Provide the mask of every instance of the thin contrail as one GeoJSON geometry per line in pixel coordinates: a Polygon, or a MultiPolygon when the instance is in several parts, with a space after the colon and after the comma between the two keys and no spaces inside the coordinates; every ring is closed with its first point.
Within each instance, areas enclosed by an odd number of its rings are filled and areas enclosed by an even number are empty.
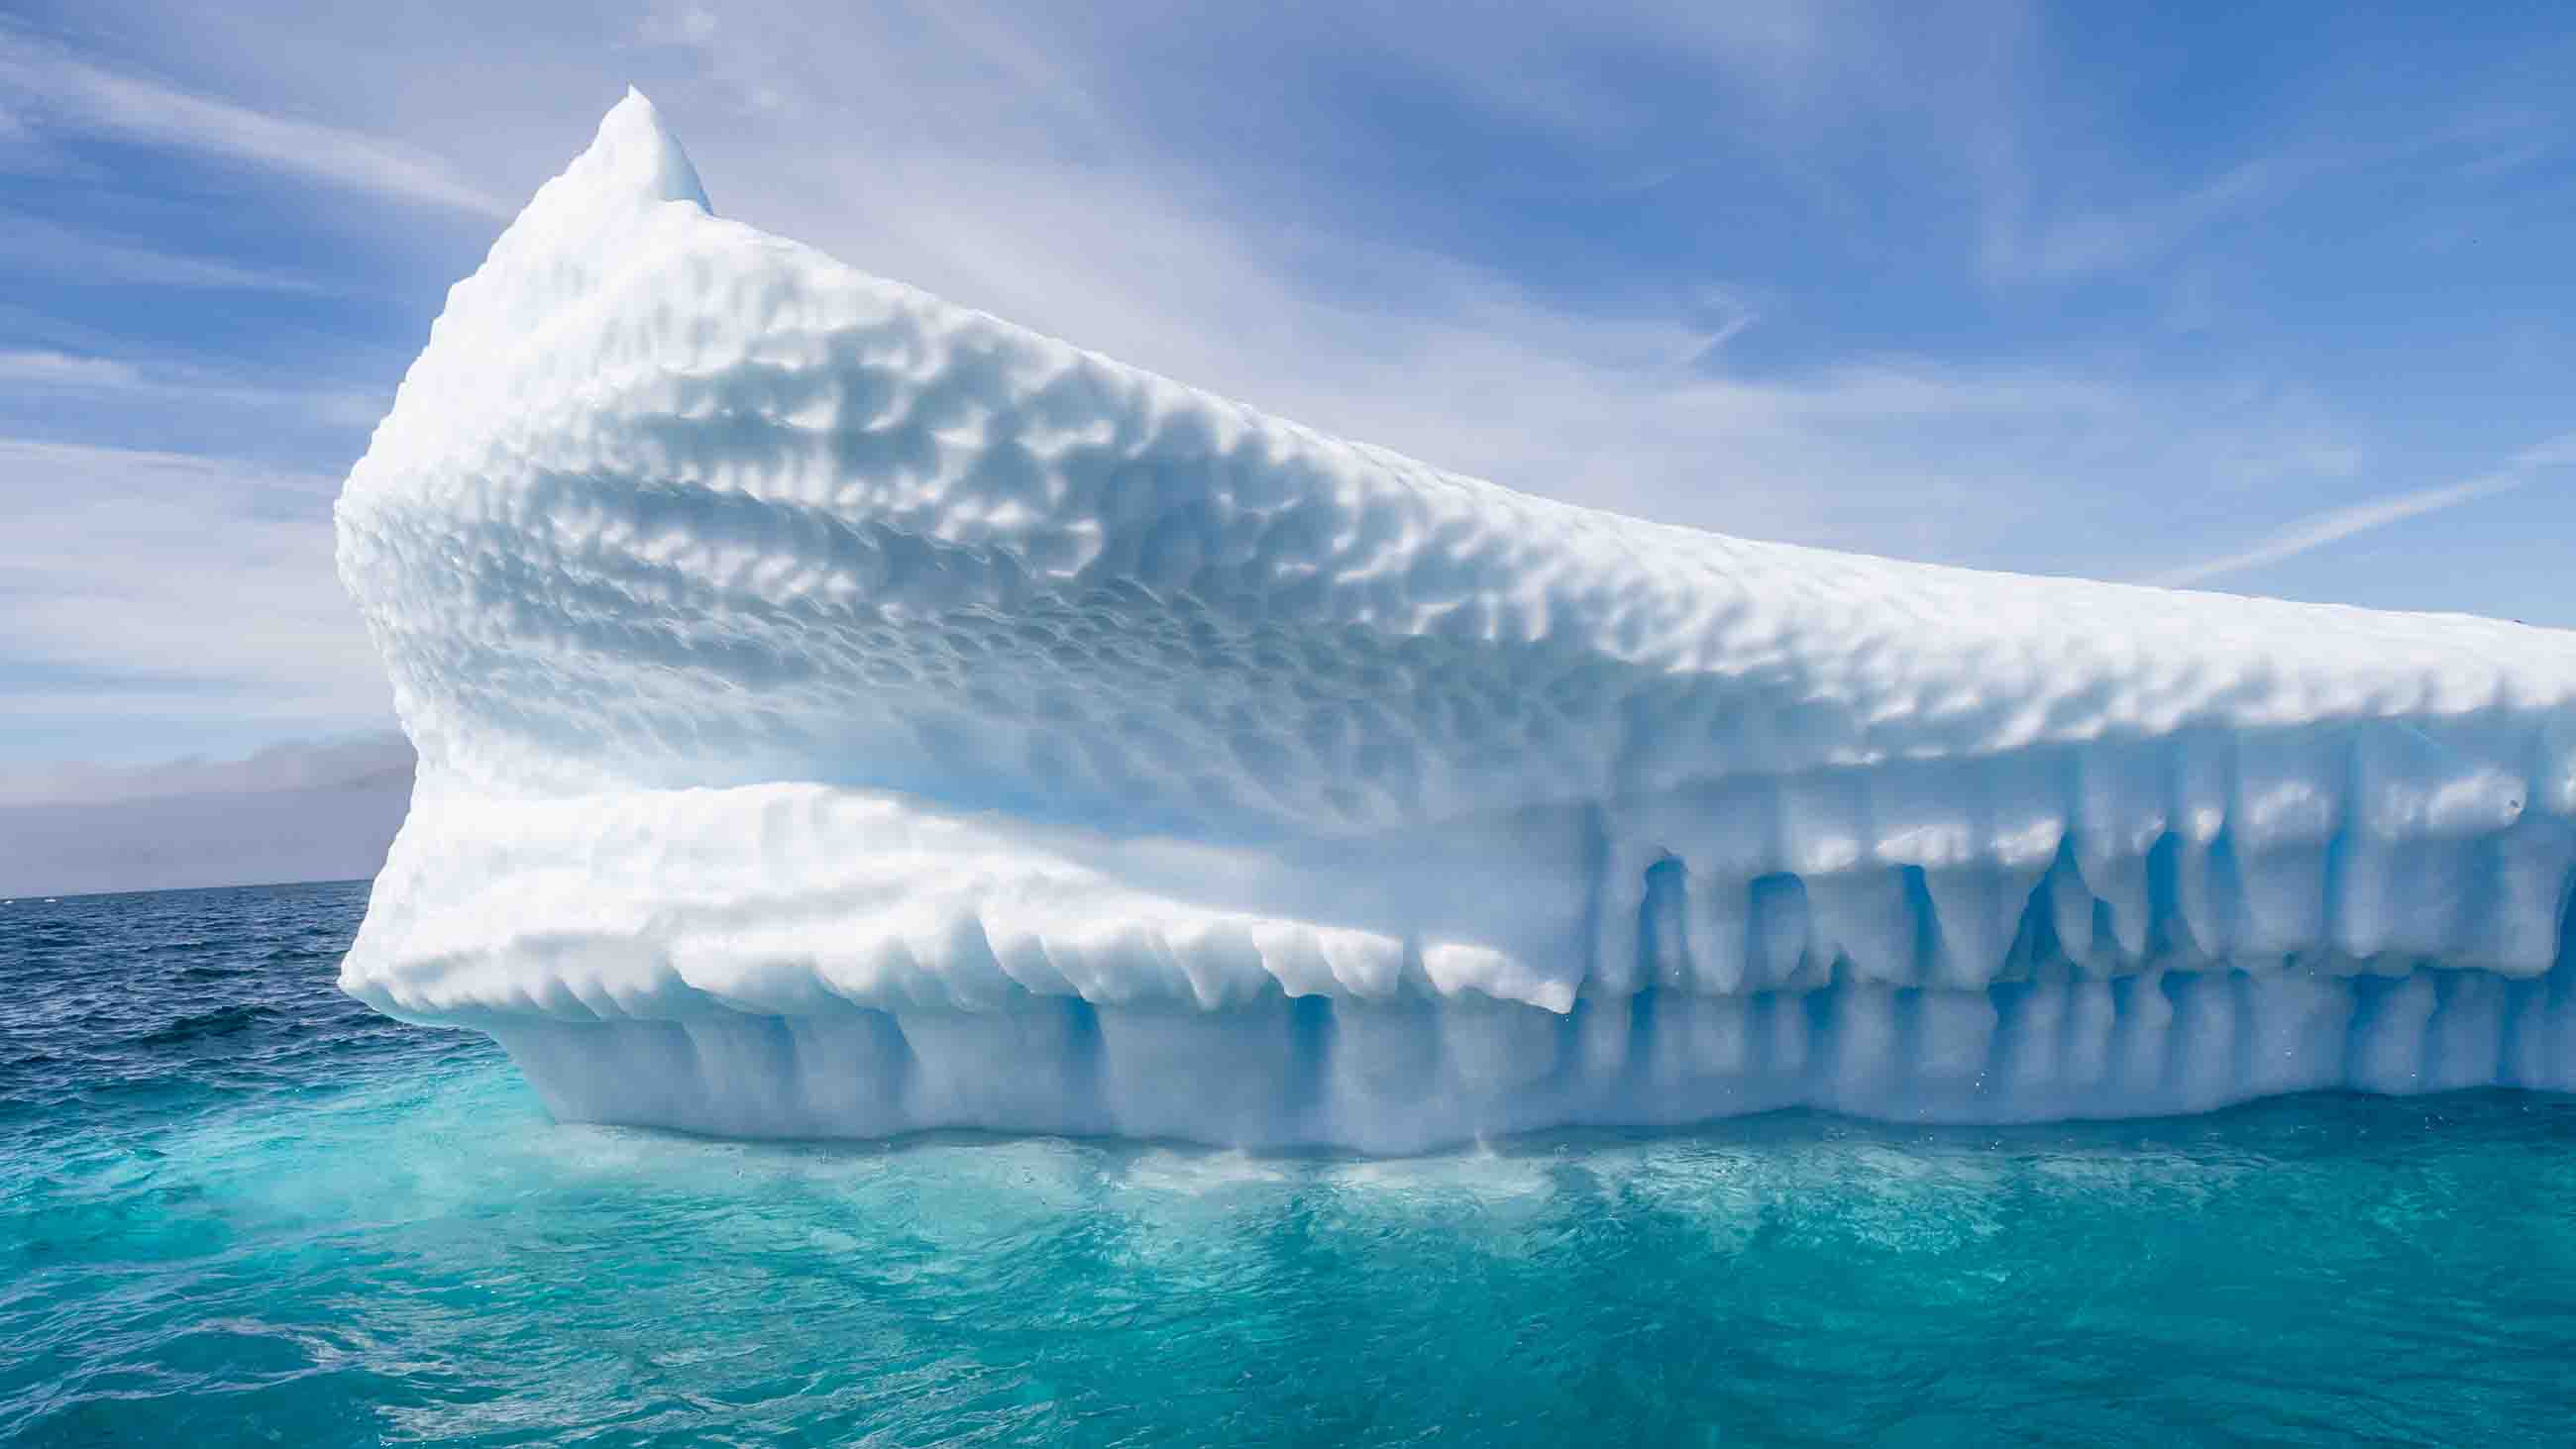
{"type": "Polygon", "coordinates": [[[2250,548],[2168,571],[2147,580],[2161,587],[2183,587],[2223,575],[2284,560],[2355,534],[2520,488],[2534,479],[2534,475],[2553,466],[2576,463],[2576,433],[2561,434],[2514,455],[2496,470],[2469,481],[2396,495],[2306,516],[2250,548]]]}

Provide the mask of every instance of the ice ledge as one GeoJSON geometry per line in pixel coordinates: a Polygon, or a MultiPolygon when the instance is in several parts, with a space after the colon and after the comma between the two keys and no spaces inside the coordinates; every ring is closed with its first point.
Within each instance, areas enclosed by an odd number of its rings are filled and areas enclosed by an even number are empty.
{"type": "MultiPolygon", "coordinates": [[[[892,792],[787,784],[520,799],[467,792],[425,777],[342,973],[342,986],[392,1014],[438,1022],[682,1020],[876,1010],[1014,1011],[1037,999],[1218,1012],[1270,997],[1357,1000],[1478,997],[1556,1012],[1651,990],[1720,997],[1820,991],[1834,982],[1970,991],[2044,978],[2108,980],[2171,972],[2390,977],[2429,967],[2529,980],[2561,960],[2576,859],[2576,826],[2526,810],[2453,811],[2446,827],[2385,801],[2367,801],[2296,830],[2213,807],[2199,831],[2116,829],[2046,814],[1978,849],[1925,850],[1920,830],[1875,840],[1851,821],[1805,820],[1788,852],[1771,830],[1667,832],[1671,802],[1536,809],[1385,837],[1222,843],[950,809],[892,792]]],[[[1865,770],[1828,789],[1813,780],[1765,781],[1739,818],[1774,821],[1786,800],[1829,801],[1869,788],[1865,770]]],[[[1949,808],[1962,823],[1986,808],[1964,793],[1949,808]]]]}
{"type": "Polygon", "coordinates": [[[1387,1002],[1270,998],[1211,1013],[1040,1000],[1000,1013],[856,1010],[824,1018],[747,1015],[587,1024],[514,1020],[495,1031],[558,1118],[743,1136],[869,1138],[937,1128],[1162,1138],[1244,1147],[1327,1146],[1404,1153],[1508,1133],[1578,1125],[1673,1125],[1802,1105],[1897,1121],[1988,1123],[2205,1111],[2258,1096],[2335,1087],[2403,1095],[2482,1086],[2576,1089],[2576,972],[2563,966],[2535,980],[2424,968],[2395,978],[2338,978],[2309,973],[2162,973],[2114,981],[2040,980],[1969,992],[1893,988],[1844,980],[1810,993],[1715,998],[1657,991],[1557,1012],[1475,998],[1387,1002]]]}

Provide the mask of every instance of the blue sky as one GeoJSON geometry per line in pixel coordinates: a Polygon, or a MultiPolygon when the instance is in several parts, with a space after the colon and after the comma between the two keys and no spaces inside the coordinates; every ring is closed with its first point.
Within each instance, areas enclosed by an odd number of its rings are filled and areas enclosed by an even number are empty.
{"type": "Polygon", "coordinates": [[[1976,565],[2576,624],[2565,543],[2576,523],[2575,30],[2555,6],[2398,9],[1933,5],[1231,7],[926,4],[187,6],[20,1],[0,24],[0,531],[0,806],[74,775],[387,727],[386,692],[330,568],[329,501],[453,282],[633,81],[686,140],[720,210],[973,305],[1286,414],[1526,489],[1722,531],[1976,565]]]}

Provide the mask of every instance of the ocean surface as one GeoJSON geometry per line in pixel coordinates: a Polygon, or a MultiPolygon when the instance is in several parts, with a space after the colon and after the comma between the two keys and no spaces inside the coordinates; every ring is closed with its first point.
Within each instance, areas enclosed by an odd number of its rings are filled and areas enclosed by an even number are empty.
{"type": "Polygon", "coordinates": [[[1280,1157],[1093,1141],[951,1137],[852,1145],[748,1145],[551,1123],[503,1055],[481,1036],[395,1024],[338,995],[332,979],[366,901],[363,883],[13,901],[0,908],[0,1442],[35,1445],[692,1444],[2557,1444],[2576,1430],[2576,1101],[2499,1092],[2410,1100],[2314,1095],[2193,1119],[2028,1129],[1923,1131],[1799,1114],[1727,1122],[1682,1135],[1551,1135],[1414,1160],[1280,1157]]]}

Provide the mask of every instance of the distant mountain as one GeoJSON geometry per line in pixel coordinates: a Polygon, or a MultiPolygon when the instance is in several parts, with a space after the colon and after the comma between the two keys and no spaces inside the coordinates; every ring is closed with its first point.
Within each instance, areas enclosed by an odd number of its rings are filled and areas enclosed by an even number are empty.
{"type": "Polygon", "coordinates": [[[132,768],[76,764],[0,775],[0,897],[357,878],[375,875],[404,816],[413,780],[414,754],[402,735],[390,733],[282,744],[237,761],[183,760],[132,768]]]}

